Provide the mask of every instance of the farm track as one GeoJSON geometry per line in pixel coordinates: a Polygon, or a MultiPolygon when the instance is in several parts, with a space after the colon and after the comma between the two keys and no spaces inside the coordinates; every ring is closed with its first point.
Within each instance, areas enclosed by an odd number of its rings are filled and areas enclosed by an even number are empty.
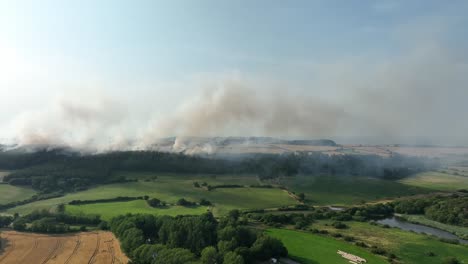
{"type": "Polygon", "coordinates": [[[96,257],[99,252],[100,242],[100,237],[98,233],[96,233],[97,238],[96,245],[95,249],[92,256],[91,257],[88,262],[88,264],[90,264],[94,263],[94,261],[96,257]]]}
{"type": "Polygon", "coordinates": [[[61,247],[63,247],[63,243],[62,245],[61,240],[60,238],[57,238],[57,241],[54,248],[53,249],[49,254],[44,260],[41,264],[44,264],[48,262],[61,247]]]}
{"type": "Polygon", "coordinates": [[[65,264],[69,264],[71,259],[75,256],[80,246],[81,242],[81,237],[79,234],[77,237],[77,240],[74,248],[72,252],[69,256],[64,263],[65,264]]]}
{"type": "Polygon", "coordinates": [[[109,232],[87,232],[71,235],[46,235],[30,233],[21,233],[13,231],[2,231],[2,238],[8,241],[4,250],[0,256],[0,264],[79,264],[83,263],[104,264],[115,264],[113,263],[126,264],[129,259],[123,254],[116,238],[109,232]]]}

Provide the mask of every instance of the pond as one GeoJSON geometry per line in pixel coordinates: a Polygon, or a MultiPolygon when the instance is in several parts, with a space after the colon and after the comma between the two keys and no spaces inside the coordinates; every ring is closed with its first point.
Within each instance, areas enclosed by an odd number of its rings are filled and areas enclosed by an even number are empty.
{"type": "Polygon", "coordinates": [[[437,237],[447,239],[454,239],[458,240],[461,244],[468,244],[468,240],[464,240],[459,238],[455,235],[449,232],[435,228],[422,225],[400,220],[394,217],[377,221],[377,223],[384,224],[388,225],[392,227],[397,227],[404,230],[409,231],[413,231],[419,233],[424,233],[436,236],[437,237]]]}

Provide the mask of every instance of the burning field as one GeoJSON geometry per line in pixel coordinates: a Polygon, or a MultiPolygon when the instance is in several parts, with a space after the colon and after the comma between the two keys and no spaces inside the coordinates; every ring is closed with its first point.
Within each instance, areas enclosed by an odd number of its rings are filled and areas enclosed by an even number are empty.
{"type": "Polygon", "coordinates": [[[37,264],[69,264],[88,263],[103,264],[112,263],[119,264],[128,262],[128,258],[123,253],[117,240],[111,232],[92,232],[62,235],[47,235],[9,231],[1,232],[1,238],[3,247],[0,251],[0,263],[5,264],[16,264],[20,263],[37,264]]]}

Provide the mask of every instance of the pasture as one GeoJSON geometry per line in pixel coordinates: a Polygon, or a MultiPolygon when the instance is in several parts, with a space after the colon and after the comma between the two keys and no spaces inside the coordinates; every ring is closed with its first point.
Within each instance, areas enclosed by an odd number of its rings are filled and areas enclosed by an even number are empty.
{"type": "Polygon", "coordinates": [[[426,172],[415,175],[404,179],[399,182],[407,185],[435,190],[446,191],[453,191],[463,189],[468,189],[468,176],[450,174],[431,171],[433,172],[426,172]]]}
{"type": "Polygon", "coordinates": [[[0,184],[0,204],[5,204],[11,202],[13,202],[23,200],[29,198],[33,195],[37,193],[36,192],[30,188],[26,188],[14,186],[6,184],[0,184]]]}
{"type": "Polygon", "coordinates": [[[296,193],[305,193],[306,197],[306,202],[313,205],[350,205],[359,203],[399,197],[430,192],[423,188],[415,186],[410,186],[397,182],[373,178],[357,177],[321,176],[296,176],[298,177],[284,178],[282,183],[296,193]]]}
{"type": "Polygon", "coordinates": [[[66,205],[66,212],[72,215],[90,214],[101,215],[101,219],[108,221],[114,217],[125,213],[140,214],[146,214],[167,215],[171,216],[182,215],[197,215],[202,214],[208,211],[208,208],[204,206],[189,207],[177,206],[169,206],[166,208],[155,208],[151,207],[143,200],[134,200],[136,201],[100,203],[81,205],[66,205]]]}
{"type": "Polygon", "coordinates": [[[3,231],[0,236],[5,244],[3,251],[0,256],[0,263],[5,264],[27,263],[34,264],[38,263],[47,264],[74,264],[87,263],[104,264],[111,263],[126,264],[129,260],[122,252],[118,241],[112,233],[108,232],[92,232],[62,235],[44,235],[29,233],[24,233],[9,231],[3,231]]]}
{"type": "MultiPolygon", "coordinates": [[[[244,209],[275,208],[283,206],[297,204],[297,202],[284,191],[274,188],[221,188],[208,191],[204,188],[197,188],[193,186],[193,181],[206,182],[211,185],[226,184],[259,184],[255,177],[217,176],[219,177],[207,176],[191,176],[175,175],[165,176],[157,175],[157,179],[152,181],[143,181],[113,184],[103,185],[83,191],[69,194],[62,197],[39,201],[28,204],[7,210],[7,213],[15,213],[26,214],[37,209],[50,209],[62,203],[67,203],[73,200],[87,200],[111,198],[119,196],[142,196],[147,195],[153,198],[157,198],[168,203],[174,204],[181,198],[196,202],[203,198],[208,200],[214,204],[213,213],[216,215],[222,215],[233,209],[244,209]]],[[[133,178],[141,176],[149,177],[147,173],[132,173],[133,178]]],[[[122,214],[127,213],[128,207],[123,207],[118,212],[122,214]]],[[[169,211],[171,210],[165,212],[171,213],[176,211],[169,211]]]]}
{"type": "Polygon", "coordinates": [[[349,264],[349,261],[340,256],[336,251],[341,250],[366,259],[368,263],[378,264],[379,263],[387,263],[384,258],[373,254],[366,250],[352,244],[329,237],[304,232],[282,229],[268,229],[266,232],[270,235],[281,240],[287,248],[289,253],[290,258],[304,264],[327,264],[331,263],[342,264],[349,264]]]}
{"type": "Polygon", "coordinates": [[[330,225],[332,221],[324,220],[313,224],[313,227],[322,230],[327,230],[331,232],[355,237],[357,240],[362,241],[369,245],[379,247],[393,253],[405,263],[414,263],[437,264],[443,263],[444,258],[451,256],[463,261],[462,263],[468,263],[468,246],[464,245],[455,245],[442,242],[430,236],[406,231],[396,228],[386,228],[374,225],[364,222],[345,222],[350,228],[337,230],[330,225]],[[435,253],[435,256],[428,256],[429,252],[435,253]]]}

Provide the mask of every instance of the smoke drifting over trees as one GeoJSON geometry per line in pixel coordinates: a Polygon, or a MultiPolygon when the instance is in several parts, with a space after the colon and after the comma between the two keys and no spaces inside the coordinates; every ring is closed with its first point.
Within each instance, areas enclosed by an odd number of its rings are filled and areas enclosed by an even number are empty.
{"type": "Polygon", "coordinates": [[[466,116],[468,116],[468,63],[465,47],[451,47],[435,34],[430,33],[431,38],[421,37],[407,41],[398,55],[379,59],[371,56],[362,56],[298,66],[298,71],[310,72],[310,77],[299,80],[285,78],[288,74],[265,78],[250,74],[222,77],[205,75],[202,86],[198,81],[182,82],[178,85],[195,92],[171,101],[170,109],[160,109],[158,104],[166,99],[166,93],[152,94],[138,93],[121,95],[104,92],[82,96],[64,97],[51,103],[45,100],[42,109],[14,114],[2,126],[2,137],[12,137],[21,145],[33,144],[64,145],[75,147],[110,150],[125,149],[144,149],[165,137],[214,136],[267,136],[301,138],[368,137],[376,138],[382,143],[410,143],[408,139],[431,144],[468,145],[466,116]],[[135,112],[136,108],[146,110],[135,112]],[[153,96],[154,100],[146,98],[153,96]]]}

